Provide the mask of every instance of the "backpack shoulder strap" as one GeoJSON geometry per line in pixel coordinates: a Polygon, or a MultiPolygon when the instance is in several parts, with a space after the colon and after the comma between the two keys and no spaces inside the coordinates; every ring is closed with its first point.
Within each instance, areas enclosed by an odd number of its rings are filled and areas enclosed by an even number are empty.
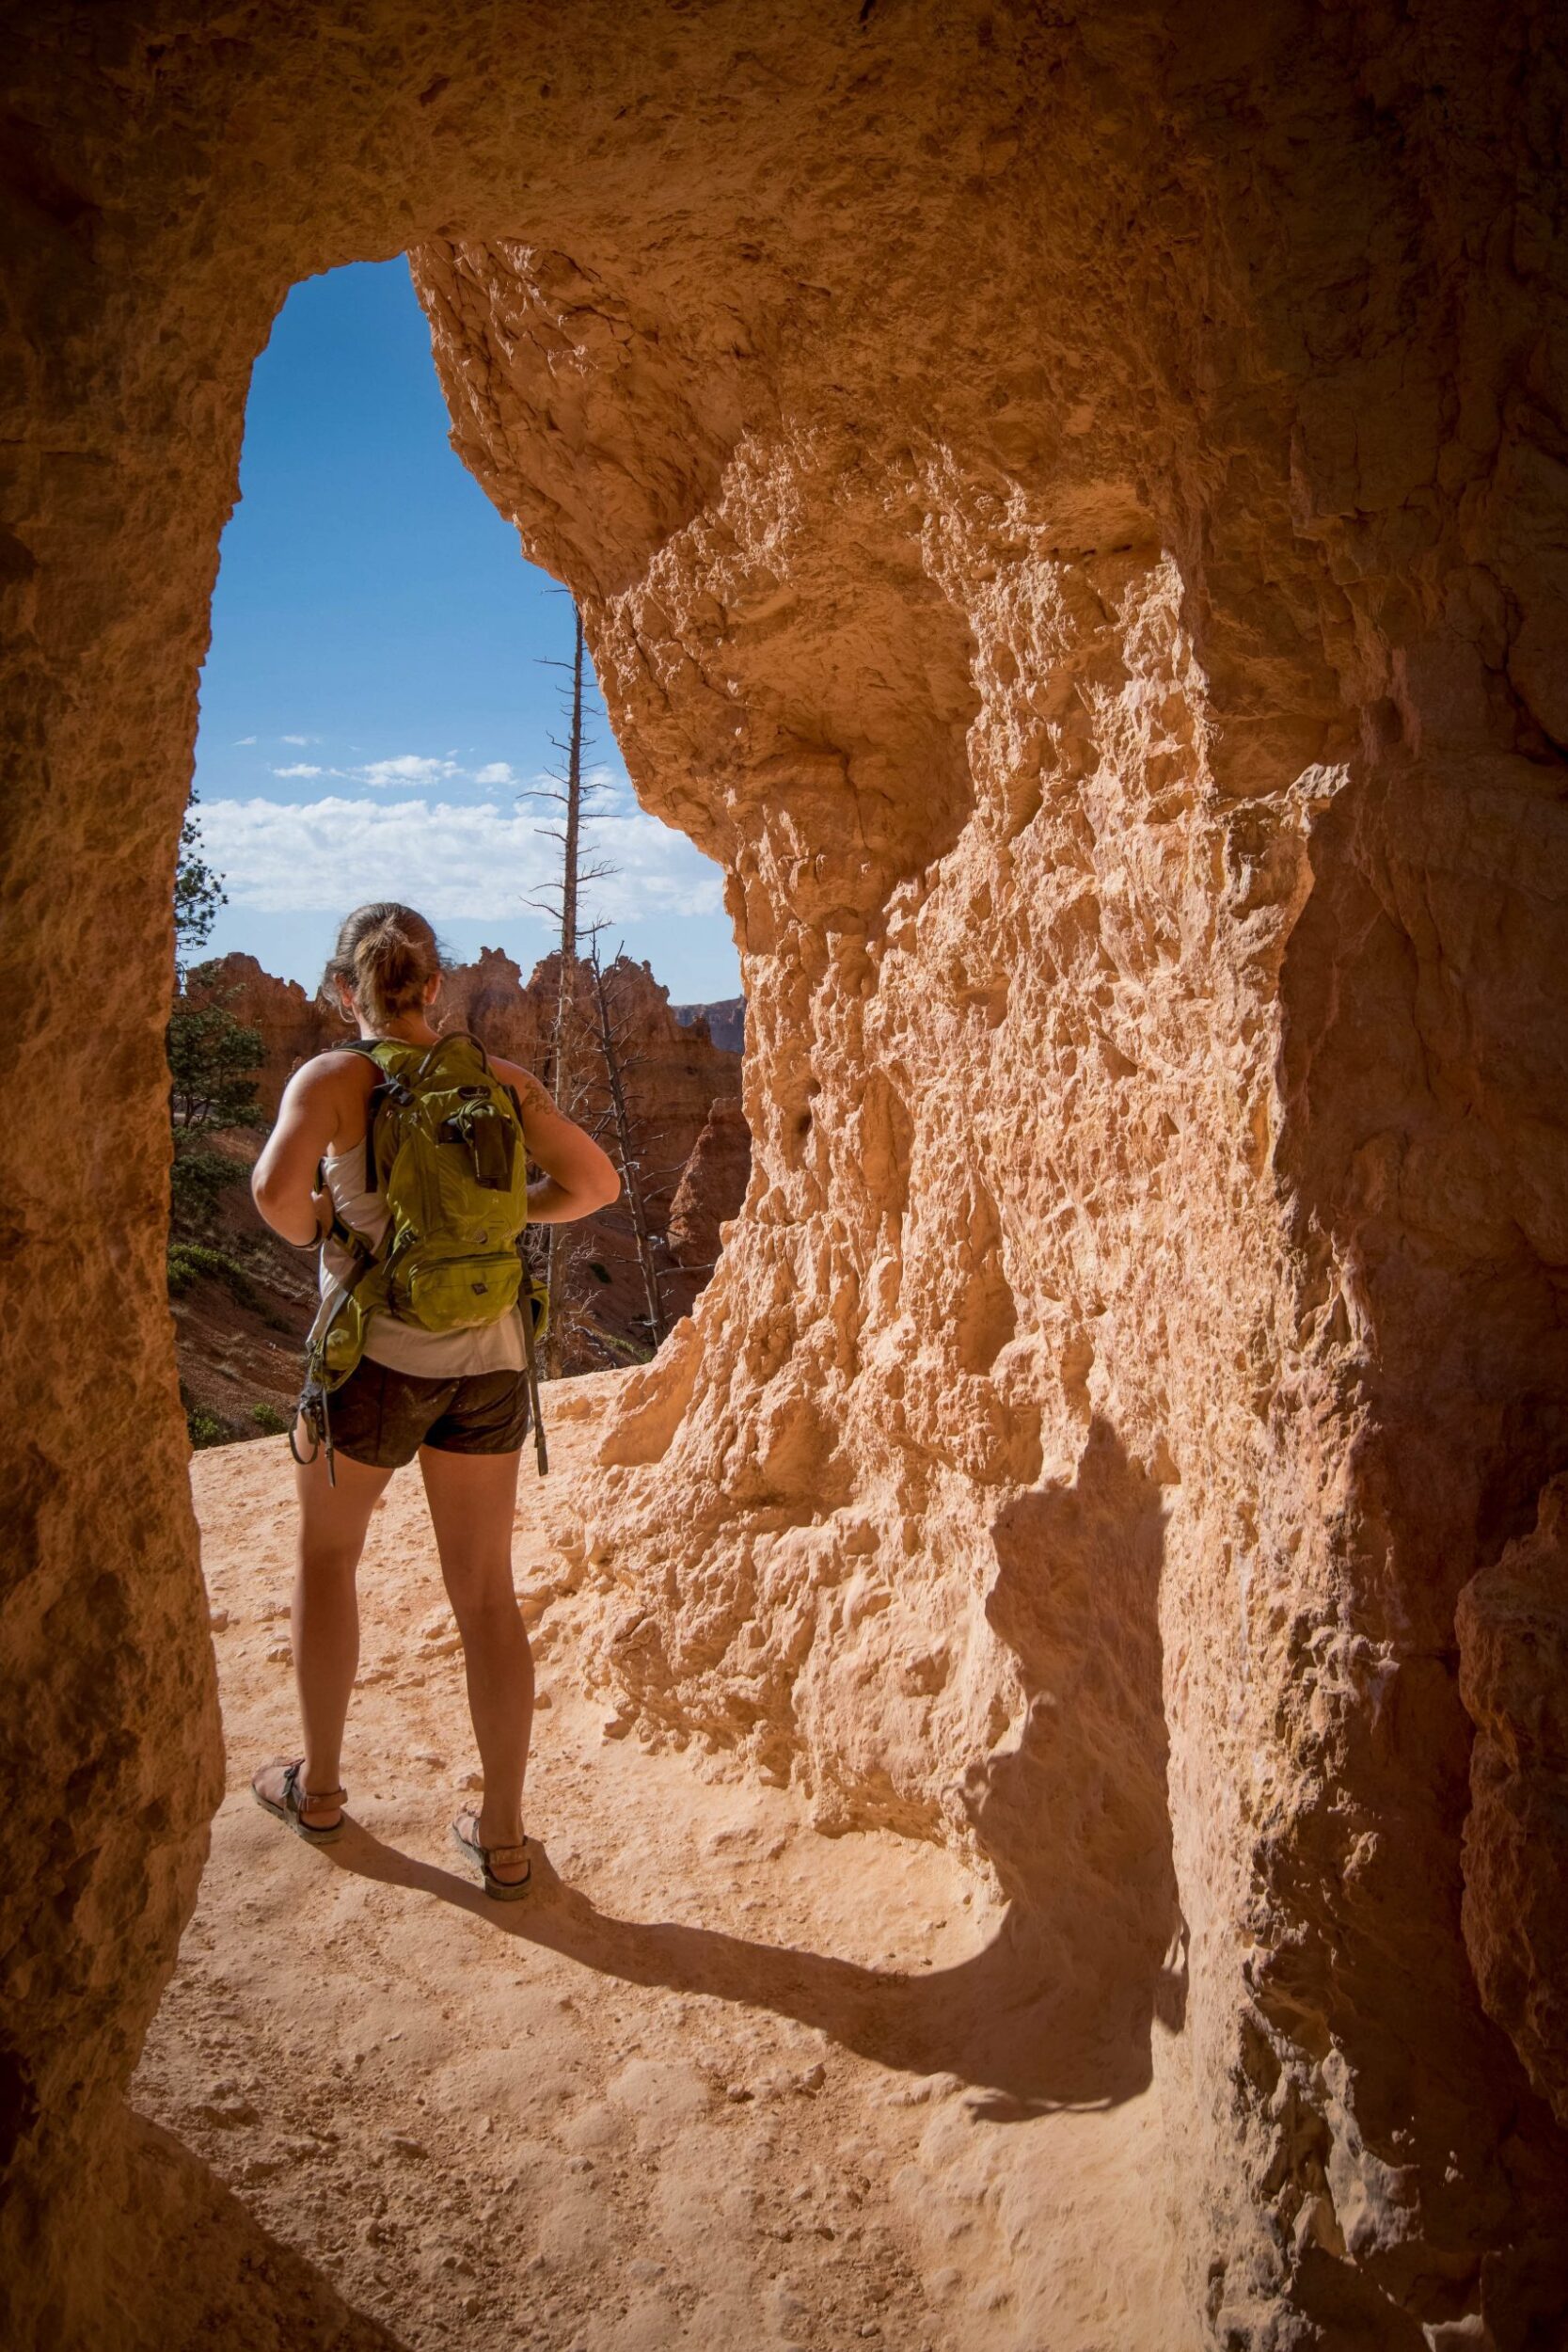
{"type": "Polygon", "coordinates": [[[344,1041],[341,1045],[323,1050],[350,1052],[371,1061],[380,1073],[379,1083],[372,1088],[366,1105],[367,1123],[364,1143],[366,1177],[371,1191],[381,1190],[381,1173],[376,1161],[377,1131],[380,1114],[389,1095],[407,1101],[407,1092],[384,1057],[384,1046],[394,1041],[358,1038],[344,1041]]]}

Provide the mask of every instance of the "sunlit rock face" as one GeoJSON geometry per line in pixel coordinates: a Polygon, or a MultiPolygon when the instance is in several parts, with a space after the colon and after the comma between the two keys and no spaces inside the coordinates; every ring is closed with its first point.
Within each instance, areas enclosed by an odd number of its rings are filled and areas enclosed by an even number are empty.
{"type": "Polygon", "coordinates": [[[410,245],[461,452],[535,556],[573,585],[638,789],[724,862],[745,962],[752,1183],[714,1284],[628,1398],[579,1515],[607,1592],[600,1671],[626,1720],[802,1788],[829,1831],[874,1821],[958,1842],[1013,1899],[1016,1932],[985,1990],[1033,2041],[1036,2103],[1158,2102],[1196,2335],[1238,2347],[1549,2343],[1564,2311],[1564,2139],[1549,2110],[1553,1940],[1515,1931],[1557,1899],[1545,1804],[1511,1804],[1507,1872],[1489,1860],[1491,1765],[1469,1837],[1471,1714],[1502,1757],[1524,1609],[1481,1607],[1508,1545],[1552,1584],[1537,1499],[1568,1453],[1564,962],[1568,470],[1555,131],[1564,92],[1541,19],[1434,5],[1418,23],[1275,6],[1077,15],[963,6],[642,8],[420,17],[375,0],[349,26],[264,5],[224,24],[170,5],[114,29],[36,9],[16,64],[12,326],[27,363],[6,388],[9,707],[20,723],[8,932],[14,1028],[57,1077],[7,1137],[13,1401],[38,1545],[8,1641],[8,1720],[29,1722],[4,1945],[25,1959],[8,2028],[34,2305],[84,2294],[82,2135],[103,2134],[191,1896],[216,1754],[160,1281],[166,912],[218,531],[233,493],[246,370],[292,278],[410,245]],[[1471,1580],[1485,1666],[1457,1675],[1455,1603],[1471,1580]],[[108,1163],[122,1192],[114,1232],[89,1212],[108,1163]],[[90,1145],[67,1072],[94,1087],[90,1145]]]}

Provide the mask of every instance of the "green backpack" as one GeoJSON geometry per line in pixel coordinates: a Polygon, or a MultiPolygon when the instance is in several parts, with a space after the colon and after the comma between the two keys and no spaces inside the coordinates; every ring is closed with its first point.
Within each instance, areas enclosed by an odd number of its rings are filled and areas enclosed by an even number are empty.
{"type": "MultiPolygon", "coordinates": [[[[355,1261],[347,1275],[329,1283],[307,1342],[307,1391],[325,1394],[341,1385],[362,1359],[370,1316],[382,1312],[434,1334],[494,1323],[516,1305],[526,1279],[521,1239],[528,1222],[527,1160],[520,1106],[514,1089],[497,1076],[478,1039],[454,1031],[428,1048],[396,1040],[357,1041],[347,1047],[373,1061],[383,1074],[369,1100],[365,1148],[367,1190],[383,1195],[389,1214],[387,1231],[375,1248],[336,1218],[331,1232],[355,1261]]],[[[544,1285],[531,1283],[523,1321],[531,1378],[544,1285]]]]}

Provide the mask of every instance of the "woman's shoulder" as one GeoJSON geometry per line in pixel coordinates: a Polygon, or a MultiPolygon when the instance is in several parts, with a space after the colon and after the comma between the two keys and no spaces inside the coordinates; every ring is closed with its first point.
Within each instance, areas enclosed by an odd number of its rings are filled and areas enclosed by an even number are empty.
{"type": "Polygon", "coordinates": [[[380,1073],[369,1057],[344,1046],[329,1046],[297,1064],[288,1081],[287,1093],[298,1103],[329,1098],[341,1101],[353,1096],[367,1096],[380,1073]]]}
{"type": "Polygon", "coordinates": [[[296,1075],[322,1084],[356,1074],[373,1084],[381,1074],[377,1066],[369,1056],[346,1042],[324,1047],[297,1066],[296,1075]]]}

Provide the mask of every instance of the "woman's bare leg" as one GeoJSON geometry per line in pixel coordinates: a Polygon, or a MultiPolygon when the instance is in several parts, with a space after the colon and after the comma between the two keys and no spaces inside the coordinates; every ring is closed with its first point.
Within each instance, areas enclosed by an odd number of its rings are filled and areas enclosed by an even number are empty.
{"type": "MultiPolygon", "coordinates": [[[[329,1481],[325,1453],[295,1471],[300,1512],[296,1573],[291,1613],[294,1667],[304,1732],[304,1765],[299,1778],[302,1790],[328,1791],[340,1786],[341,1740],[358,1661],[358,1618],[356,1578],[372,1512],[393,1472],[357,1463],[340,1453],[336,1457],[336,1486],[329,1481]]],[[[337,1818],[337,1807],[306,1807],[301,1816],[310,1826],[325,1826],[337,1818]]],[[[266,1793],[280,1802],[280,1772],[275,1768],[263,1778],[266,1793]]]]}
{"type": "MultiPolygon", "coordinates": [[[[531,1653],[513,1587],[512,1532],[520,1454],[464,1454],[424,1447],[420,1457],[445,1583],[464,1645],[468,1701],[485,1782],[478,1833],[485,1847],[518,1844],[523,1838],[522,1794],[533,1713],[533,1668],[531,1653]]],[[[497,1871],[501,1879],[522,1877],[526,1865],[497,1871]]]]}

